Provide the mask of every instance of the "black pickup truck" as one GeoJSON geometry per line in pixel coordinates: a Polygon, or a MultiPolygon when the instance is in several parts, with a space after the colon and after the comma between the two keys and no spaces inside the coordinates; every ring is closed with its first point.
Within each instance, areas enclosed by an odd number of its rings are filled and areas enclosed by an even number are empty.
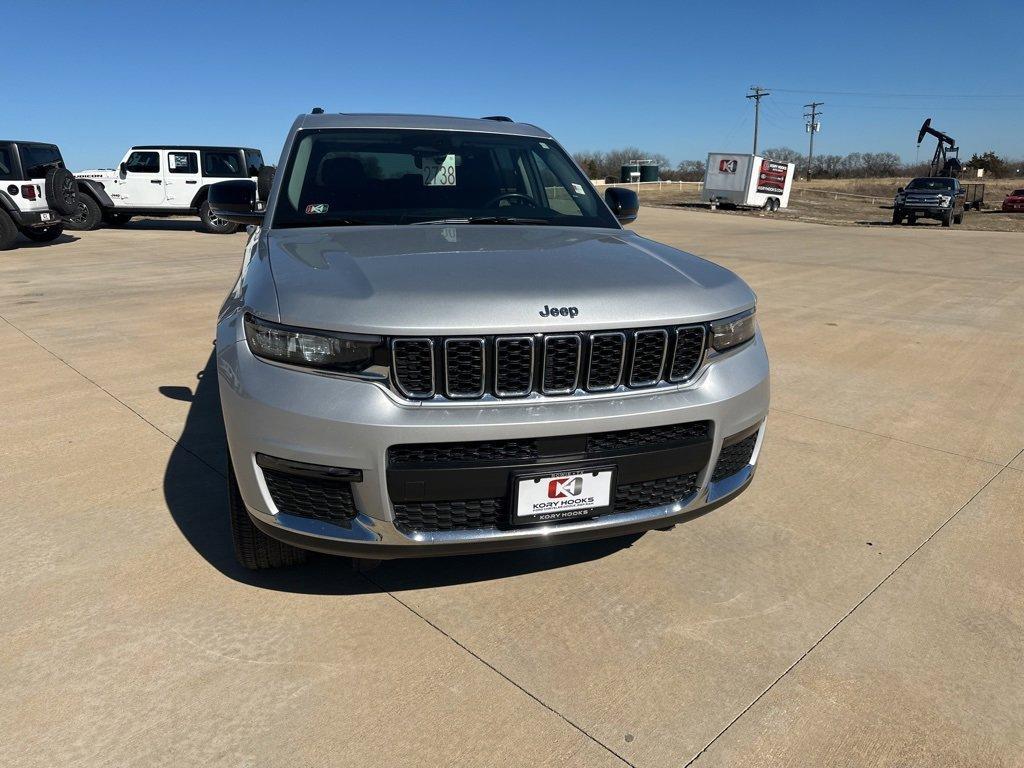
{"type": "Polygon", "coordinates": [[[958,179],[950,177],[922,177],[913,179],[905,188],[899,188],[894,200],[892,224],[900,224],[906,221],[913,225],[918,218],[938,219],[945,228],[962,222],[966,210],[973,208],[979,211],[984,198],[984,184],[961,184],[958,179]]]}

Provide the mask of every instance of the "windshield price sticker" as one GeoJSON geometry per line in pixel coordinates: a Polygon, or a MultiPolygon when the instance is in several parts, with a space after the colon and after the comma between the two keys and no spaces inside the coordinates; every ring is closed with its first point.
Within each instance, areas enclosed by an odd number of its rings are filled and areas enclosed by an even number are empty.
{"type": "Polygon", "coordinates": [[[454,154],[449,154],[442,158],[424,159],[422,170],[423,186],[456,186],[456,158],[454,154]]]}

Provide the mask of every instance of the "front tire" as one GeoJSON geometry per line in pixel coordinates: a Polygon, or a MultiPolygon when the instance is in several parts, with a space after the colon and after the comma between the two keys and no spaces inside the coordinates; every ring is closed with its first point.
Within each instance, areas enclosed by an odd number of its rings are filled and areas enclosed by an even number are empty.
{"type": "Polygon", "coordinates": [[[60,237],[64,229],[63,225],[59,224],[53,226],[39,229],[25,229],[22,233],[29,239],[35,242],[50,242],[60,237]]]}
{"type": "Polygon", "coordinates": [[[0,251],[7,250],[13,247],[18,234],[18,230],[10,216],[4,211],[0,209],[0,251]]]}
{"type": "Polygon", "coordinates": [[[199,214],[203,227],[204,231],[214,234],[231,234],[237,231],[238,225],[234,223],[218,218],[212,214],[208,201],[204,201],[200,207],[199,214]]]}
{"type": "Polygon", "coordinates": [[[898,225],[902,224],[904,218],[904,214],[900,208],[895,208],[893,212],[892,219],[892,225],[898,225]]]}
{"type": "Polygon", "coordinates": [[[307,557],[306,551],[281,542],[268,536],[258,529],[252,521],[242,499],[232,465],[229,457],[228,466],[228,497],[231,532],[236,560],[245,568],[251,570],[265,570],[292,566],[304,563],[307,557]]]}
{"type": "Polygon", "coordinates": [[[96,229],[102,221],[102,213],[98,204],[88,193],[78,193],[78,207],[73,214],[63,217],[63,221],[65,228],[76,231],[87,231],[96,229]]]}
{"type": "Polygon", "coordinates": [[[951,227],[953,223],[954,217],[952,209],[944,214],[941,220],[941,226],[945,228],[951,227]]]}

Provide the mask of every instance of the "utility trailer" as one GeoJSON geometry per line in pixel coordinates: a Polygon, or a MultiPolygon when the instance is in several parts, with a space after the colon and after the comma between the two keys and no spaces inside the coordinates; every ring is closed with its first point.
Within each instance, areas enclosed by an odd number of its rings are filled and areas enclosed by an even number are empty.
{"type": "Polygon", "coordinates": [[[708,157],[701,197],[713,207],[722,203],[745,208],[760,208],[767,211],[776,211],[787,206],[794,177],[795,165],[752,154],[710,153],[708,157]]]}

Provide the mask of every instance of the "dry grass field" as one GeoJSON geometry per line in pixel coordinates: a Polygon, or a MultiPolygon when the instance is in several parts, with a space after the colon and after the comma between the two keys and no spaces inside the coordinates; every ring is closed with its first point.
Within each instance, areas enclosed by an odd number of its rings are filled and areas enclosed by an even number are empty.
{"type": "MultiPolygon", "coordinates": [[[[787,209],[771,214],[754,211],[719,210],[725,215],[770,216],[776,218],[838,225],[891,226],[891,202],[897,188],[908,181],[904,178],[883,179],[830,179],[796,183],[787,209]]],[[[979,212],[970,211],[960,228],[974,230],[1024,232],[1024,214],[1003,214],[1000,209],[1004,197],[1013,189],[1024,187],[1024,180],[1001,179],[986,182],[985,207],[979,212]]],[[[699,185],[694,184],[666,185],[659,189],[653,185],[640,188],[641,203],[645,205],[707,210],[707,205],[700,201],[699,185]]],[[[915,227],[939,227],[939,221],[920,220],[915,227]]]]}

